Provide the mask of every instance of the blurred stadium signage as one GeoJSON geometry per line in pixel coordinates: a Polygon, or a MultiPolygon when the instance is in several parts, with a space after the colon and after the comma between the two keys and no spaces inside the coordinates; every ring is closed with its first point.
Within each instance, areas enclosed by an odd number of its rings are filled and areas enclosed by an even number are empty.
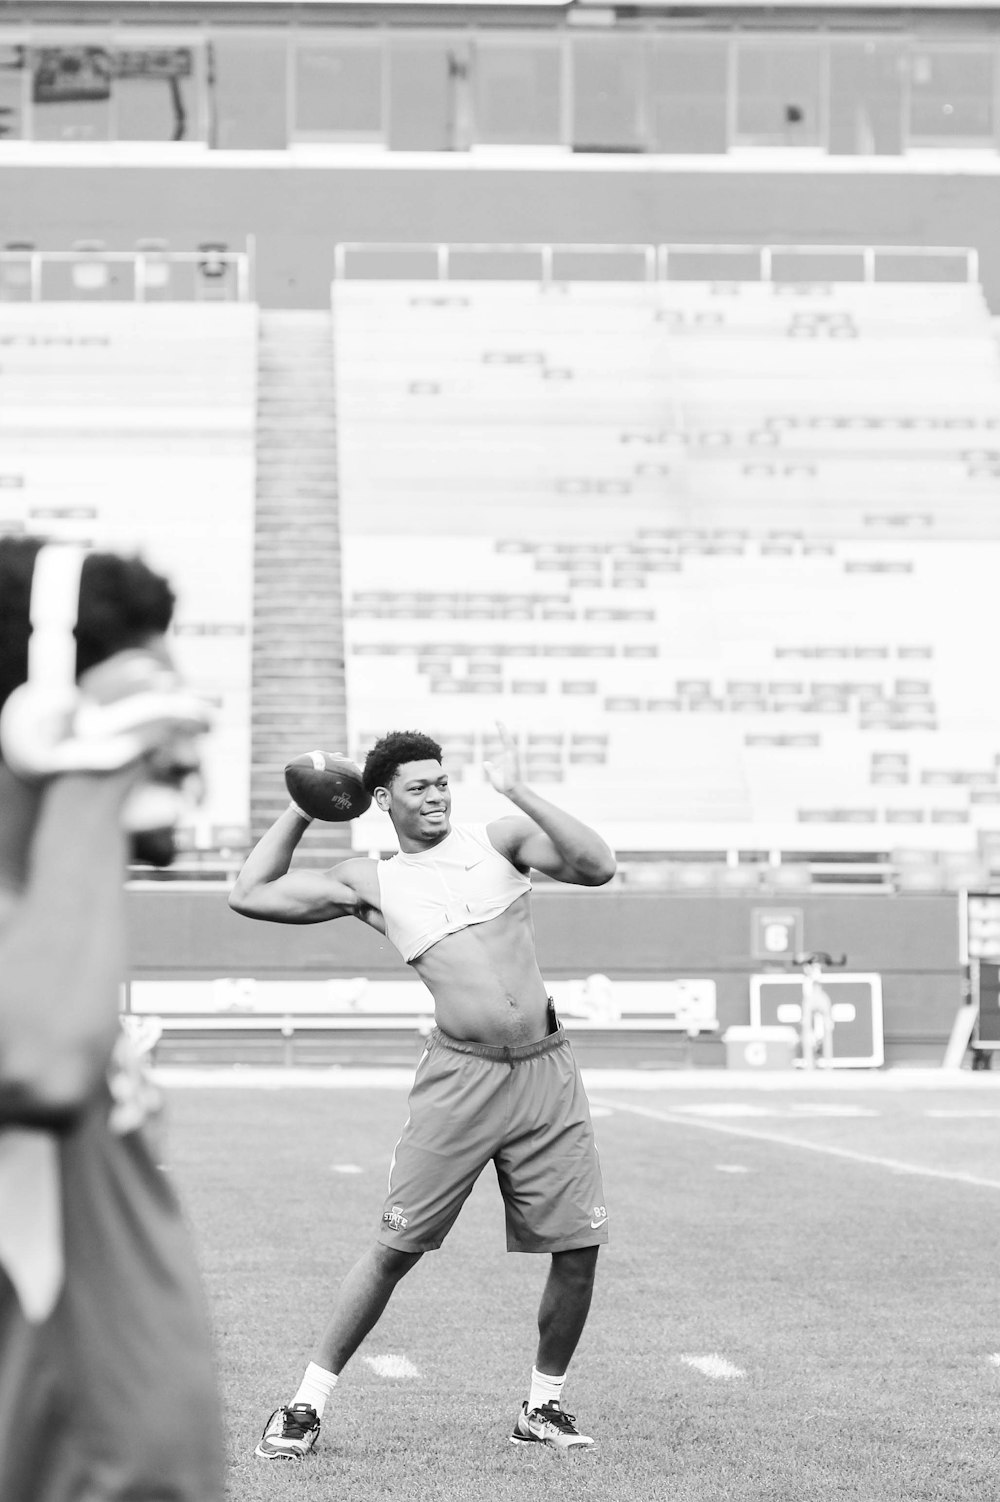
{"type": "MultiPolygon", "coordinates": [[[[857,1067],[881,1067],[884,1062],[882,991],[881,978],[878,974],[841,973],[835,975],[824,973],[821,984],[832,1002],[832,1064],[834,1068],[857,1067]]],[[[757,975],[751,977],[750,1019],[753,1027],[790,1026],[800,1030],[802,1023],[802,976],[757,975]]]]}
{"type": "Polygon", "coordinates": [[[99,101],[110,99],[113,78],[175,80],[190,77],[193,71],[192,49],[184,47],[113,49],[90,46],[61,46],[30,49],[29,56],[32,73],[32,93],[35,104],[99,101]]]}
{"type": "Polygon", "coordinates": [[[982,1050],[1000,1049],[1000,893],[970,891],[962,895],[960,906],[960,940],[964,962],[968,964],[970,995],[973,1006],[972,1047],[982,1050]]]}
{"type": "Polygon", "coordinates": [[[753,908],[751,916],[751,953],[754,959],[784,963],[803,948],[803,913],[801,908],[753,908]]]}
{"type": "Polygon", "coordinates": [[[970,892],[965,895],[961,905],[961,927],[960,940],[967,961],[984,960],[1000,961],[1000,893],[970,892]]]}
{"type": "Polygon", "coordinates": [[[975,1013],[975,1022],[971,1040],[973,1047],[981,1049],[992,1049],[1000,1047],[1000,967],[997,963],[983,960],[974,960],[971,966],[971,995],[975,1013]]]}

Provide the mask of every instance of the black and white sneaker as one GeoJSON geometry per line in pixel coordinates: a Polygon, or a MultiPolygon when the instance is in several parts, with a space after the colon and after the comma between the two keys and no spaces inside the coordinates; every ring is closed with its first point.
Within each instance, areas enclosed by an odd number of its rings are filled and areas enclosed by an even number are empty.
{"type": "Polygon", "coordinates": [[[282,1406],[274,1411],[265,1426],[261,1439],[253,1453],[257,1456],[268,1460],[295,1460],[304,1458],[313,1447],[320,1431],[320,1422],[315,1409],[310,1404],[298,1403],[290,1406],[282,1406]]]}
{"type": "Polygon", "coordinates": [[[582,1434],[576,1429],[574,1416],[564,1411],[558,1401],[551,1401],[529,1412],[527,1402],[523,1403],[510,1438],[511,1443],[542,1443],[561,1450],[565,1450],[579,1446],[588,1446],[594,1443],[592,1438],[582,1434]]]}

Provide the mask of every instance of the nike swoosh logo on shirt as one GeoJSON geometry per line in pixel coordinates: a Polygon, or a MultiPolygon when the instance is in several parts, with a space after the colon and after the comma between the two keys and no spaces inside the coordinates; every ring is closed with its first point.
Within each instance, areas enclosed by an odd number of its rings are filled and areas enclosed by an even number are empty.
{"type": "Polygon", "coordinates": [[[607,1223],[608,1217],[606,1216],[598,1220],[592,1220],[590,1224],[592,1229],[597,1229],[602,1227],[607,1223]]]}

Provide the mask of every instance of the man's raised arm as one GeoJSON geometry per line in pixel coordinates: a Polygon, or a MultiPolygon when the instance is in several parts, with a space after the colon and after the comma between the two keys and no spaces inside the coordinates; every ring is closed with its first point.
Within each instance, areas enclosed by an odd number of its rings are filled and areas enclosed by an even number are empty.
{"type": "Polygon", "coordinates": [[[613,851],[596,832],[580,820],[541,797],[521,780],[520,762],[515,742],[505,728],[499,725],[502,751],[496,762],[486,762],[486,770],[491,784],[527,816],[503,818],[490,825],[491,838],[498,849],[515,865],[532,868],[565,883],[592,886],[605,885],[615,875],[616,861],[613,851]]]}
{"type": "Polygon", "coordinates": [[[260,920],[294,924],[318,923],[349,915],[364,917],[366,906],[350,883],[352,873],[367,863],[362,859],[348,860],[329,870],[311,870],[289,871],[292,856],[307,826],[307,819],[292,806],[283,812],[250,853],[229,895],[229,906],[241,915],[260,920]]]}

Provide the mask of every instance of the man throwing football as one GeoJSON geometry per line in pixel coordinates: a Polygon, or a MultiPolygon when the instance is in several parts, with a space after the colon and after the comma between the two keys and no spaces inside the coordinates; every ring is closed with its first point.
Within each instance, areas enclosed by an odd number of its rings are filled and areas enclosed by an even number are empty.
{"type": "Polygon", "coordinates": [[[589,1313],[599,1246],[607,1241],[607,1210],[589,1108],[572,1051],[537,966],[530,909],[530,869],[562,882],[585,886],[605,885],[616,871],[613,852],[593,830],[541,797],[522,781],[515,742],[501,726],[501,755],[485,767],[491,784],[520,811],[482,825],[451,825],[451,790],[438,743],[422,733],[394,732],[377,741],[365,761],[363,786],[392,821],[400,851],[386,861],[354,857],[325,872],[288,869],[309,817],[293,804],[261,839],[244,866],[229,899],[235,911],[256,919],[309,924],[352,915],[388,937],[434,997],[436,1025],[416,1070],[405,1128],[397,1145],[377,1239],[347,1274],[325,1331],[293,1399],[273,1412],[255,1453],[266,1460],[305,1457],[317,1440],[324,1409],[347,1362],[380,1318],[396,1286],[426,1252],[439,1249],[483,1168],[493,1160],[505,1205],[508,1250],[551,1254],[551,1263],[538,1314],[539,1340],[528,1394],[509,1437],[514,1443],[545,1444],[563,1450],[592,1444],[560,1402],[566,1373],[589,1313]]]}

